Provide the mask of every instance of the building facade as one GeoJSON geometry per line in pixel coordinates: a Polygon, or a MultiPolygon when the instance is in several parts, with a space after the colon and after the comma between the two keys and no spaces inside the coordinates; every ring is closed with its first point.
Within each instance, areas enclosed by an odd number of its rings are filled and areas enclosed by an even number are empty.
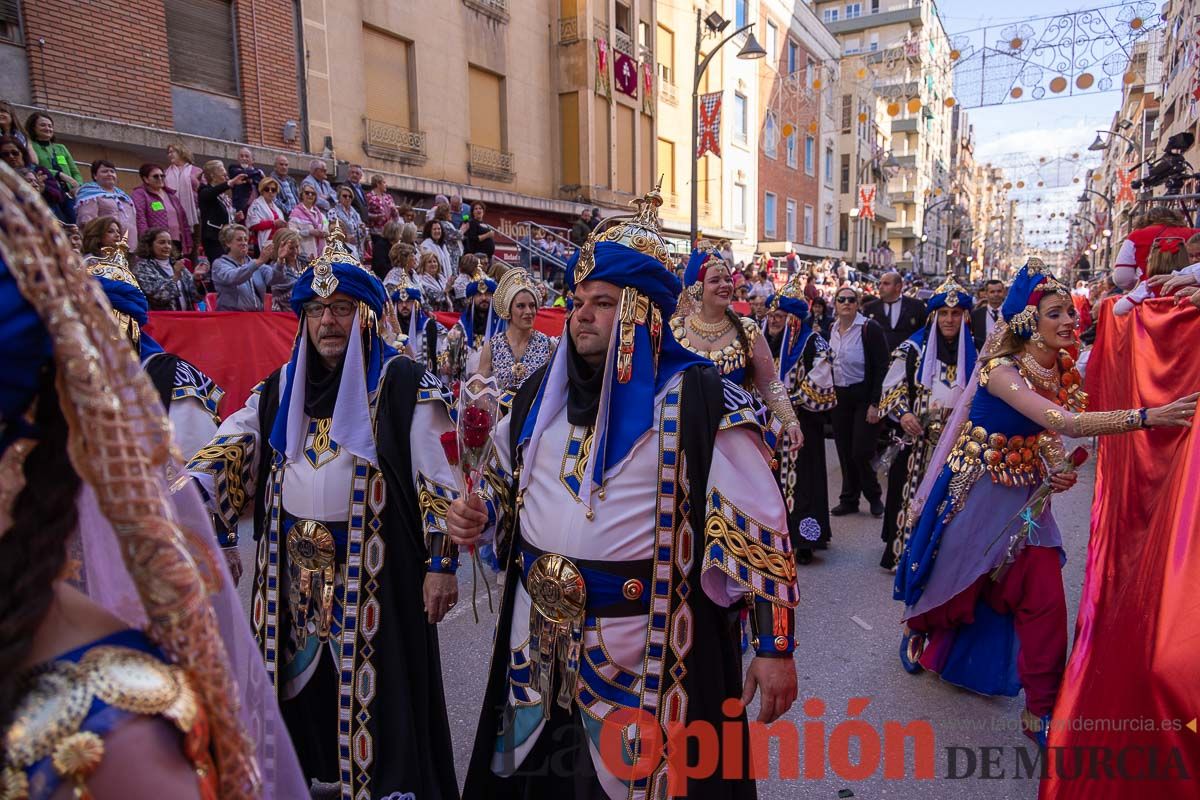
{"type": "MultiPolygon", "coordinates": [[[[915,264],[929,208],[941,200],[941,194],[949,189],[952,93],[949,43],[935,4],[916,0],[814,0],[813,9],[842,45],[845,96],[849,96],[853,115],[874,96],[885,98],[885,112],[890,121],[890,153],[899,165],[888,182],[889,199],[896,210],[896,219],[888,224],[888,243],[899,269],[933,270],[934,263],[915,264]]],[[[866,184],[869,171],[854,179],[866,184]]]]}
{"type": "Polygon", "coordinates": [[[65,143],[82,166],[101,156],[118,164],[120,183],[128,189],[140,184],[136,170],[144,162],[165,163],[166,145],[181,140],[200,164],[207,158],[235,159],[240,143],[250,144],[259,163],[270,163],[276,153],[298,155],[304,151],[301,76],[299,68],[295,4],[284,0],[99,0],[85,4],[63,0],[5,3],[0,18],[0,93],[15,105],[22,122],[34,110],[47,111],[54,120],[56,139],[65,143]],[[106,31],[125,31],[128,37],[116,48],[106,31]]]}

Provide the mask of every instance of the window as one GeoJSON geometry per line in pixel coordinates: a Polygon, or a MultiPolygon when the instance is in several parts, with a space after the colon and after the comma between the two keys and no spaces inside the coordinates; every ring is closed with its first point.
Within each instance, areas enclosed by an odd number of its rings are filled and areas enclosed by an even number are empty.
{"type": "Polygon", "coordinates": [[[231,0],[166,0],[167,44],[172,82],[226,95],[238,95],[237,62],[234,44],[233,14],[231,0]]]}
{"type": "Polygon", "coordinates": [[[826,147],[824,159],[824,182],[826,186],[832,187],[833,183],[833,162],[834,152],[832,147],[826,147]]]}
{"type": "Polygon", "coordinates": [[[656,55],[657,61],[658,75],[660,82],[674,86],[674,33],[660,24],[657,29],[656,45],[657,49],[656,55]]]}
{"type": "Polygon", "coordinates": [[[787,73],[790,75],[795,73],[799,68],[799,48],[797,43],[789,38],[787,45],[787,73]]]}
{"type": "Polygon", "coordinates": [[[774,22],[768,20],[767,25],[766,50],[768,63],[774,67],[777,63],[778,28],[774,22]]]}
{"type": "Polygon", "coordinates": [[[785,220],[786,240],[790,242],[796,241],[796,202],[791,199],[787,199],[786,204],[786,215],[785,220]]]}
{"type": "Polygon", "coordinates": [[[777,199],[776,195],[770,192],[766,192],[764,196],[764,237],[768,239],[774,239],[777,235],[777,199]]]}
{"type": "Polygon", "coordinates": [[[816,78],[816,65],[811,57],[806,57],[805,76],[805,85],[807,89],[813,89],[816,78]]]}
{"type": "Polygon", "coordinates": [[[405,128],[416,128],[411,100],[410,64],[412,49],[412,43],[369,28],[363,28],[363,57],[365,85],[365,116],[369,119],[405,128]]]}
{"type": "Polygon", "coordinates": [[[734,118],[733,122],[734,126],[733,135],[735,141],[744,145],[748,140],[748,109],[747,98],[743,95],[739,93],[735,93],[734,98],[734,118]]]}
{"type": "Polygon", "coordinates": [[[833,248],[833,211],[827,208],[824,218],[823,234],[822,241],[824,247],[833,248]]]}
{"type": "Polygon", "coordinates": [[[764,123],[763,140],[763,147],[764,155],[773,159],[777,158],[778,153],[779,129],[773,112],[768,112],[764,123]]]}
{"type": "Polygon", "coordinates": [[[617,30],[630,36],[632,32],[631,21],[631,11],[630,6],[620,0],[615,3],[615,11],[614,24],[617,30]]]}
{"type": "Polygon", "coordinates": [[[823,13],[823,20],[825,23],[836,22],[839,18],[839,13],[838,9],[834,8],[832,9],[825,9],[823,13]]]}
{"type": "Polygon", "coordinates": [[[0,0],[0,40],[6,41],[17,44],[23,44],[20,25],[20,16],[17,0],[0,0]]]}
{"type": "Polygon", "coordinates": [[[847,3],[845,7],[845,19],[852,19],[860,17],[862,13],[862,6],[861,2],[856,2],[852,3],[847,3]]]}
{"type": "Polygon", "coordinates": [[[787,166],[795,170],[798,166],[797,155],[797,136],[794,126],[792,132],[785,138],[786,158],[787,166]]]}
{"type": "Polygon", "coordinates": [[[880,9],[880,0],[871,0],[870,7],[871,13],[875,14],[879,13],[880,9]]]}
{"type": "Polygon", "coordinates": [[[485,147],[499,151],[504,151],[503,80],[500,76],[469,64],[469,140],[471,144],[485,147]]]}
{"type": "Polygon", "coordinates": [[[872,52],[878,51],[879,47],[879,33],[871,33],[869,39],[868,50],[872,52]]]}
{"type": "Polygon", "coordinates": [[[745,185],[738,183],[733,184],[732,201],[732,219],[733,227],[738,230],[744,230],[746,226],[745,221],[745,212],[746,190],[745,185]]]}
{"type": "Polygon", "coordinates": [[[841,154],[840,182],[840,194],[848,194],[850,191],[850,154],[841,154]]]}
{"type": "Polygon", "coordinates": [[[844,54],[853,54],[861,51],[861,39],[857,38],[849,38],[845,40],[844,54]]]}
{"type": "Polygon", "coordinates": [[[814,210],[812,206],[806,204],[804,207],[804,236],[803,240],[804,244],[812,245],[814,242],[814,210]]]}
{"type": "Polygon", "coordinates": [[[816,172],[815,161],[816,156],[815,149],[816,145],[815,140],[811,135],[805,137],[805,151],[804,156],[805,170],[806,174],[815,176],[816,172]]]}
{"type": "Polygon", "coordinates": [[[735,0],[735,13],[734,28],[740,28],[748,24],[749,12],[749,0],[735,0]]]}
{"type": "Polygon", "coordinates": [[[663,177],[663,192],[669,198],[676,194],[675,169],[675,145],[671,141],[660,138],[657,141],[657,149],[658,171],[663,177]]]}
{"type": "Polygon", "coordinates": [[[843,95],[841,99],[841,129],[843,133],[850,132],[852,126],[852,107],[853,103],[851,95],[843,95]]]}

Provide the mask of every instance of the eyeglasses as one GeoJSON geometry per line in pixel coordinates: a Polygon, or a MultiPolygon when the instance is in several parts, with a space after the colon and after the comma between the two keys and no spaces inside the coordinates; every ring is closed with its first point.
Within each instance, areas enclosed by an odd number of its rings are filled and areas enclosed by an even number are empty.
{"type": "Polygon", "coordinates": [[[350,301],[342,300],[329,303],[324,303],[317,301],[306,303],[302,307],[305,316],[312,319],[318,319],[324,316],[325,309],[329,309],[335,317],[344,318],[350,316],[356,311],[357,303],[350,301]]]}
{"type": "Polygon", "coordinates": [[[276,187],[272,186],[262,188],[262,193],[274,193],[278,191],[276,187]]]}
{"type": "Polygon", "coordinates": [[[851,304],[857,302],[857,298],[852,296],[845,296],[841,297],[837,297],[835,302],[842,304],[851,304]]]}

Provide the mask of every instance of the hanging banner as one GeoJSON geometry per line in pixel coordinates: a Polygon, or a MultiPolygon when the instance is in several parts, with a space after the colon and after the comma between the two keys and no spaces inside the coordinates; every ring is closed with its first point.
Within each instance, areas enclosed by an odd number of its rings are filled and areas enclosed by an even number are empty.
{"type": "Polygon", "coordinates": [[[876,217],[874,206],[877,192],[877,185],[873,184],[862,184],[859,189],[859,218],[874,220],[876,217]]]}
{"type": "Polygon", "coordinates": [[[1135,166],[1135,162],[1129,162],[1117,170],[1118,191],[1114,199],[1114,203],[1136,203],[1136,197],[1131,185],[1134,175],[1131,171],[1135,166]]]}
{"type": "Polygon", "coordinates": [[[639,83],[637,65],[632,57],[616,49],[614,59],[614,76],[617,89],[622,93],[632,98],[637,99],[639,83]]]}
{"type": "Polygon", "coordinates": [[[596,68],[595,89],[596,93],[611,99],[611,83],[609,75],[609,50],[607,41],[602,38],[595,39],[596,47],[596,68]]]}
{"type": "Polygon", "coordinates": [[[655,108],[653,65],[649,62],[644,62],[641,64],[642,88],[642,108],[643,112],[649,115],[653,115],[655,108]]]}
{"type": "Polygon", "coordinates": [[[697,158],[702,157],[706,152],[710,152],[719,157],[721,156],[720,143],[720,131],[722,92],[718,91],[706,94],[700,96],[697,111],[699,116],[697,154],[697,158]]]}

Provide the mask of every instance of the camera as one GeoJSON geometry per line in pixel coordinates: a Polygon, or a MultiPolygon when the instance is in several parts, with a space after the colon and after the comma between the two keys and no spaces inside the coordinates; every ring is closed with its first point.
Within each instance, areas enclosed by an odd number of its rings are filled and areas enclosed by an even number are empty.
{"type": "Polygon", "coordinates": [[[1168,138],[1163,156],[1152,162],[1147,176],[1143,179],[1131,181],[1130,186],[1136,190],[1144,188],[1149,189],[1165,184],[1168,194],[1180,194],[1185,181],[1200,175],[1190,171],[1190,165],[1182,154],[1192,147],[1196,137],[1190,132],[1182,132],[1168,138]]]}

